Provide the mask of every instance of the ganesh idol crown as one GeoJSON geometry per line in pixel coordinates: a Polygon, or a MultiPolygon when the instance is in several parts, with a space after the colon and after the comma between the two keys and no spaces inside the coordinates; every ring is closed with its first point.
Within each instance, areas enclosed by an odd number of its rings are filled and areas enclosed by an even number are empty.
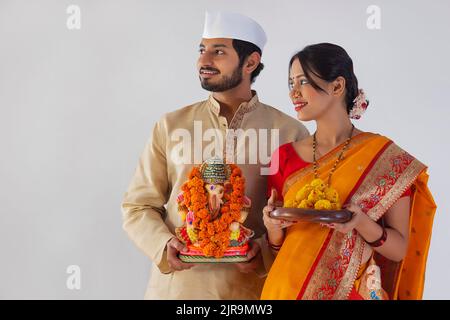
{"type": "Polygon", "coordinates": [[[251,208],[251,201],[245,194],[245,179],[240,168],[235,164],[226,164],[222,159],[215,157],[205,161],[199,166],[193,167],[186,182],[181,186],[181,193],[177,196],[178,206],[178,211],[184,224],[175,230],[179,240],[187,246],[188,252],[180,252],[179,257],[183,262],[195,263],[214,262],[247,262],[247,253],[249,249],[248,241],[255,233],[243,225],[251,208]]]}

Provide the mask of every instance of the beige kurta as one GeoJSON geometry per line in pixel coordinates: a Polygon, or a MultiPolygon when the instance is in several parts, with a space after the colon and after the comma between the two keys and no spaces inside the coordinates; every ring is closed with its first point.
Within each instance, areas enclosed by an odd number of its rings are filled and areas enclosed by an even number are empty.
{"type": "Polygon", "coordinates": [[[131,240],[153,261],[150,278],[145,298],[150,299],[259,299],[267,270],[271,263],[271,255],[263,236],[265,230],[262,218],[262,209],[266,203],[266,186],[267,176],[261,173],[261,167],[267,167],[271,154],[279,145],[304,138],[309,133],[300,122],[274,108],[259,102],[256,93],[249,102],[241,104],[230,123],[220,114],[220,105],[211,95],[209,99],[164,115],[154,126],[153,133],[142,155],[122,204],[123,226],[131,240]],[[265,266],[255,273],[247,274],[241,273],[233,264],[203,264],[195,266],[189,270],[172,272],[167,263],[165,249],[167,243],[174,235],[175,228],[183,224],[178,211],[176,198],[192,167],[200,164],[209,157],[215,155],[230,159],[239,165],[246,180],[246,194],[252,201],[252,208],[244,225],[254,230],[256,240],[262,248],[265,266]],[[238,127],[246,131],[252,138],[253,143],[248,143],[248,139],[237,138],[238,127]],[[278,138],[274,146],[270,144],[272,135],[278,135],[270,129],[279,129],[278,138]],[[223,138],[223,146],[219,153],[212,147],[223,138]],[[255,132],[262,137],[255,144],[255,132]]]}

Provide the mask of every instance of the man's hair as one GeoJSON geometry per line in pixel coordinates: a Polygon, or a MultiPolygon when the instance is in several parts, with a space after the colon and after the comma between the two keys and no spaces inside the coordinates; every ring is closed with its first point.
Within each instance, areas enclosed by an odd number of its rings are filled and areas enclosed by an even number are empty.
{"type": "MultiPolygon", "coordinates": [[[[253,52],[257,52],[261,57],[262,53],[259,47],[252,43],[245,41],[241,40],[233,39],[232,44],[238,55],[239,59],[239,67],[240,69],[243,65],[248,56],[250,56],[253,52]]],[[[255,79],[263,69],[264,68],[264,64],[260,62],[256,69],[252,72],[251,77],[251,82],[252,84],[255,80],[255,79]]]]}

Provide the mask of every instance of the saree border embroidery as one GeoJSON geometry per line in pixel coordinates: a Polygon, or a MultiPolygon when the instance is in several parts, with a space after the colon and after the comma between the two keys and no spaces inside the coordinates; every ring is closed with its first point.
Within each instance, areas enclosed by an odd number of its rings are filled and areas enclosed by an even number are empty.
{"type": "Polygon", "coordinates": [[[384,214],[401,196],[413,183],[418,176],[426,167],[411,155],[393,143],[391,143],[377,160],[376,164],[365,177],[362,183],[351,199],[351,202],[355,203],[372,219],[376,221],[381,218],[384,214]]]}
{"type": "MultiPolygon", "coordinates": [[[[295,172],[286,178],[282,191],[283,197],[291,187],[294,184],[300,179],[308,175],[313,173],[313,167],[312,163],[298,172],[295,172]]],[[[364,143],[368,140],[374,137],[379,135],[367,132],[363,132],[353,137],[350,144],[352,148],[356,147],[364,143]]],[[[336,154],[341,151],[339,146],[318,160],[319,165],[322,167],[329,165],[335,161],[336,154]]]]}
{"type": "Polygon", "coordinates": [[[354,230],[345,235],[334,231],[323,256],[320,260],[307,286],[303,295],[298,298],[309,300],[342,300],[347,298],[350,293],[357,276],[363,253],[364,247],[364,243],[354,230]]]}

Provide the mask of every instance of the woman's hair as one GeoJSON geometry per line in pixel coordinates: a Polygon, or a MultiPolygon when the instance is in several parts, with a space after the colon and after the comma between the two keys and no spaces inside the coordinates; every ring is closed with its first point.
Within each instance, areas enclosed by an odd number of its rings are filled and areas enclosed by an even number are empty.
{"type": "Polygon", "coordinates": [[[311,77],[312,74],[328,82],[332,82],[340,76],[345,79],[346,93],[345,102],[348,114],[353,107],[353,102],[358,94],[358,80],[354,73],[352,60],[345,50],[341,47],[337,45],[329,43],[321,43],[307,46],[302,50],[296,53],[291,59],[289,63],[289,72],[293,62],[298,58],[305,76],[314,88],[318,90],[324,91],[311,77]]]}

